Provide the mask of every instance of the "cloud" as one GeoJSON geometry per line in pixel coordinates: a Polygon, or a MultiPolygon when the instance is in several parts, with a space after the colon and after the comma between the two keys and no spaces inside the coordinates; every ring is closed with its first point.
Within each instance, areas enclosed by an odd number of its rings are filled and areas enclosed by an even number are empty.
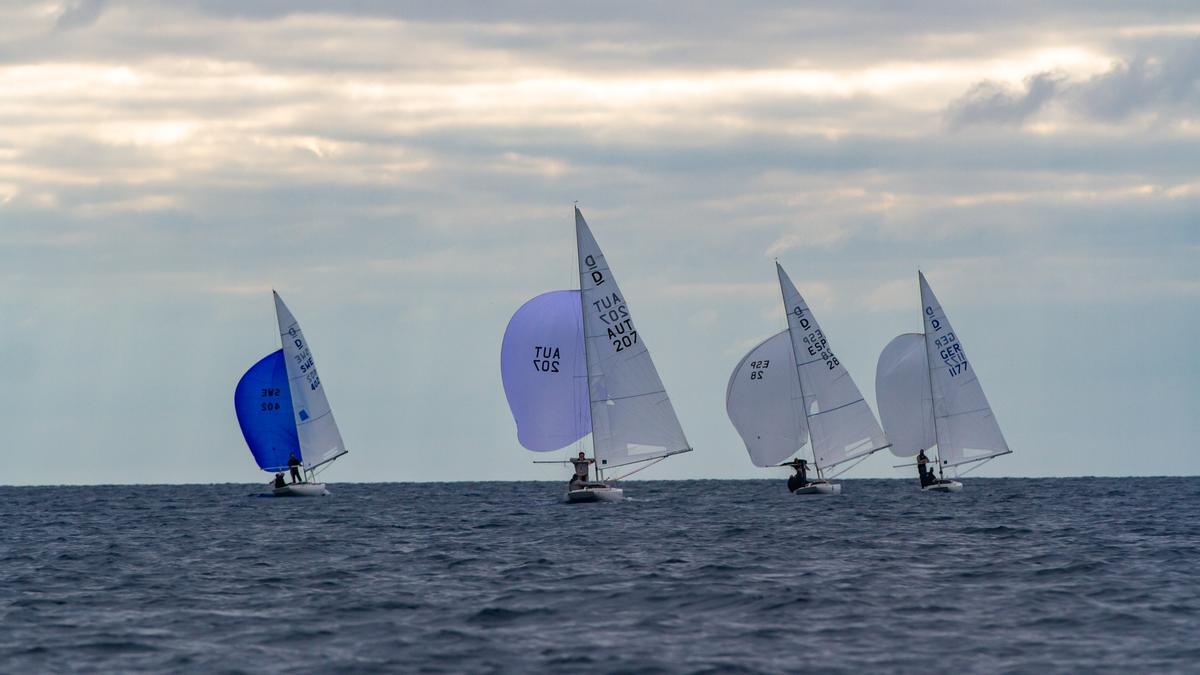
{"type": "Polygon", "coordinates": [[[91,25],[99,18],[105,7],[106,0],[73,0],[65,5],[62,13],[58,16],[55,26],[58,31],[65,31],[87,27],[91,25]]]}
{"type": "Polygon", "coordinates": [[[1038,112],[1056,96],[1064,77],[1053,73],[1040,73],[1025,79],[1024,89],[1014,89],[1001,83],[986,81],[977,84],[949,105],[945,113],[945,119],[953,129],[978,124],[1020,125],[1038,112]]]}
{"type": "Polygon", "coordinates": [[[1156,55],[1140,54],[1129,59],[1115,61],[1108,70],[1078,82],[1063,73],[1041,72],[1026,78],[1021,88],[1016,88],[994,81],[978,82],[946,107],[943,117],[949,128],[958,129],[970,126],[1021,126],[1058,103],[1068,115],[1106,124],[1116,124],[1140,114],[1149,115],[1155,122],[1194,118],[1200,105],[1200,40],[1194,40],[1156,55]]]}
{"type": "Polygon", "coordinates": [[[1200,107],[1200,39],[1160,57],[1141,55],[1127,62],[1117,62],[1109,72],[1094,76],[1070,90],[1071,102],[1080,112],[1095,119],[1110,122],[1119,122],[1141,112],[1148,112],[1159,117],[1168,118],[1179,116],[1195,118],[1200,107]]]}

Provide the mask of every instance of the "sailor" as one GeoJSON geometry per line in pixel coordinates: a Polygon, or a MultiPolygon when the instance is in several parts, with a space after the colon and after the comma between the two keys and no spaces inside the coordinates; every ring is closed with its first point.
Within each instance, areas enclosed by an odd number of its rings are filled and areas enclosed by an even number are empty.
{"type": "Polygon", "coordinates": [[[781,466],[791,466],[796,472],[793,476],[789,477],[788,484],[789,491],[794,491],[807,485],[807,460],[799,458],[789,462],[785,463],[781,466]]]}
{"type": "Polygon", "coordinates": [[[281,472],[276,472],[274,480],[274,488],[282,488],[286,486],[283,473],[281,472]]]}
{"type": "Polygon", "coordinates": [[[589,465],[595,462],[594,460],[586,458],[585,453],[580,451],[575,459],[570,460],[574,467],[574,474],[569,482],[569,489],[577,489],[576,485],[578,482],[580,488],[587,483],[589,474],[589,465]]]}
{"type": "Polygon", "coordinates": [[[299,470],[301,463],[296,457],[294,453],[291,453],[287,463],[289,467],[292,483],[303,482],[299,470]]]}
{"type": "Polygon", "coordinates": [[[932,472],[928,467],[929,461],[923,448],[918,452],[917,463],[921,487],[925,487],[935,482],[934,476],[932,472]]]}

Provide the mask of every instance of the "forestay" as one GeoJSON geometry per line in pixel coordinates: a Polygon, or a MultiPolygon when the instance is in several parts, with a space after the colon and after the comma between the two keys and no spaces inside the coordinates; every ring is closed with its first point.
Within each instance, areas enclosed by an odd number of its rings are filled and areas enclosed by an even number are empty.
{"type": "Polygon", "coordinates": [[[281,336],[296,428],[304,466],[310,470],[347,452],[344,445],[321,383],[310,348],[303,335],[299,325],[278,294],[274,295],[279,328],[281,336]]]}
{"type": "Polygon", "coordinates": [[[979,460],[1010,452],[977,377],[958,338],[924,276],[919,273],[919,279],[925,329],[925,341],[934,411],[939,462],[944,466],[951,466],[979,460]]]}
{"type": "Polygon", "coordinates": [[[876,374],[876,399],[883,428],[892,445],[891,452],[900,457],[915,456],[921,449],[931,449],[936,443],[924,334],[909,333],[898,336],[888,343],[879,357],[876,374]]]}
{"type": "Polygon", "coordinates": [[[785,307],[800,386],[815,461],[818,467],[827,468],[886,447],[887,441],[873,413],[845,368],[836,356],[811,311],[781,266],[776,265],[785,307]]]}
{"type": "Polygon", "coordinates": [[[600,468],[607,468],[682,452],[690,449],[671,403],[649,354],[644,339],[637,330],[625,299],[580,211],[576,208],[575,213],[580,282],[594,451],[600,468]]]}
{"type": "Polygon", "coordinates": [[[591,431],[586,362],[583,337],[580,293],[571,289],[541,294],[522,305],[510,319],[503,338],[501,354],[501,372],[505,394],[516,423],[519,441],[527,449],[539,452],[558,450],[575,442],[591,431]]]}
{"type": "Polygon", "coordinates": [[[801,407],[802,403],[789,330],[785,329],[754,347],[736,366],[728,382],[726,402],[728,416],[742,438],[753,463],[760,467],[776,466],[796,453],[808,441],[808,430],[801,407]]]}
{"type": "Polygon", "coordinates": [[[239,381],[235,390],[234,401],[237,418],[247,444],[260,468],[272,472],[286,471],[288,458],[294,453],[299,459],[302,453],[298,440],[291,398],[289,393],[286,367],[282,350],[277,350],[262,359],[250,368],[239,381]]]}

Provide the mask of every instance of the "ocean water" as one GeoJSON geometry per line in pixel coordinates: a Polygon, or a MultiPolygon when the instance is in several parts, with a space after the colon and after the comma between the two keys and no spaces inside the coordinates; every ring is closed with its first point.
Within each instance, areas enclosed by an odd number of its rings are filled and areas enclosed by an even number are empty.
{"type": "Polygon", "coordinates": [[[1200,671],[1200,478],[1084,479],[968,479],[959,495],[919,493],[915,480],[847,480],[841,497],[793,497],[779,481],[654,481],[626,483],[629,500],[618,504],[564,505],[560,483],[329,484],[333,495],[322,499],[256,499],[252,485],[0,488],[0,672],[276,671],[367,672],[772,672],[814,669],[836,672],[1200,671]]]}

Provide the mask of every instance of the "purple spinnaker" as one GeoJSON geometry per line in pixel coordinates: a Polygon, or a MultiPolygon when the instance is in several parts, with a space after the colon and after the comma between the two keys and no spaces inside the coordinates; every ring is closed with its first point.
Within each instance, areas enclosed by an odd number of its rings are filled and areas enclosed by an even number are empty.
{"type": "Polygon", "coordinates": [[[515,312],[505,331],[501,353],[501,372],[505,393],[517,427],[519,441],[527,449],[538,452],[560,450],[591,432],[591,424],[587,367],[584,343],[580,293],[574,290],[561,290],[542,294],[528,301],[515,312]]]}

